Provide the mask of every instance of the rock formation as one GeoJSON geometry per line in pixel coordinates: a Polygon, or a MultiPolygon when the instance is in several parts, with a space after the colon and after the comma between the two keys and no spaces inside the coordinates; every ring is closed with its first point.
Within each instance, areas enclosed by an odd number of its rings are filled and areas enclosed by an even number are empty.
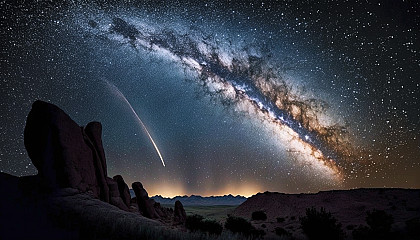
{"type": "Polygon", "coordinates": [[[129,206],[127,206],[121,198],[117,182],[111,178],[107,177],[107,184],[109,187],[109,194],[110,192],[109,199],[110,200],[109,203],[110,203],[115,206],[116,206],[121,209],[124,210],[128,211],[129,210],[129,206]]]}
{"type": "Polygon", "coordinates": [[[109,201],[109,190],[107,184],[107,169],[105,155],[102,143],[101,132],[102,134],[102,127],[101,123],[97,122],[91,122],[87,124],[84,130],[88,138],[85,138],[85,141],[89,146],[92,150],[93,155],[94,159],[94,165],[99,186],[101,190],[100,194],[100,198],[107,202],[109,201]]]}
{"type": "Polygon", "coordinates": [[[128,185],[125,182],[122,176],[121,175],[117,175],[112,178],[117,182],[117,183],[120,196],[122,200],[127,207],[130,207],[131,197],[129,191],[128,185]]]}
{"type": "MultiPolygon", "coordinates": [[[[54,191],[65,188],[76,189],[81,193],[89,193],[94,197],[114,205],[123,210],[129,211],[132,201],[127,185],[121,175],[116,175],[113,179],[107,176],[106,160],[101,138],[102,126],[100,122],[90,122],[85,127],[81,127],[68,116],[63,110],[52,104],[41,101],[35,101],[28,116],[24,134],[24,141],[28,154],[38,171],[38,175],[31,178],[27,178],[28,182],[32,182],[44,191],[54,191]]],[[[139,211],[143,216],[153,219],[159,219],[164,222],[170,222],[173,210],[162,206],[154,200],[149,198],[148,194],[140,182],[134,182],[133,186],[139,211]]],[[[185,211],[180,203],[174,208],[179,210],[176,214],[177,222],[185,221],[185,211]]]]}
{"type": "Polygon", "coordinates": [[[63,110],[52,104],[41,101],[35,101],[27,118],[26,126],[24,132],[24,143],[30,157],[34,165],[38,170],[38,176],[43,188],[50,191],[59,188],[72,188],[77,189],[81,192],[90,192],[94,197],[115,205],[123,209],[128,209],[120,197],[119,189],[117,183],[112,179],[107,177],[107,171],[105,155],[101,137],[102,127],[99,122],[91,122],[84,128],[77,125],[63,110]]]}
{"type": "Polygon", "coordinates": [[[54,105],[40,101],[36,101],[32,106],[32,108],[27,118],[26,126],[24,132],[24,143],[28,153],[34,165],[38,169],[38,173],[47,188],[67,187],[76,188],[83,192],[92,191],[95,197],[99,197],[100,191],[93,160],[93,150],[86,144],[85,139],[88,138],[84,133],[83,128],[79,127],[66,113],[54,105]]]}
{"type": "Polygon", "coordinates": [[[135,193],[137,202],[139,209],[140,213],[144,216],[148,218],[156,219],[160,217],[159,216],[156,211],[154,207],[154,205],[155,201],[149,198],[147,191],[143,188],[143,185],[139,182],[133,182],[132,187],[135,193]]]}
{"type": "Polygon", "coordinates": [[[186,213],[181,202],[178,200],[175,202],[174,215],[173,221],[174,225],[176,225],[185,224],[186,218],[186,213]]]}

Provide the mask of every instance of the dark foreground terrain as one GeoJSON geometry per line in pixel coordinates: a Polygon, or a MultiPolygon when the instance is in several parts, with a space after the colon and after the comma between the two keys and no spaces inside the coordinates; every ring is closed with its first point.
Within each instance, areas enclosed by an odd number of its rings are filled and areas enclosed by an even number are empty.
{"type": "MultiPolygon", "coordinates": [[[[305,231],[302,228],[302,218],[308,215],[307,209],[314,208],[317,214],[313,219],[319,223],[326,219],[321,216],[326,216],[330,214],[331,218],[336,220],[337,225],[340,224],[343,232],[343,238],[348,239],[358,238],[359,239],[418,239],[420,226],[420,189],[367,189],[341,190],[320,192],[316,194],[289,194],[265,192],[266,193],[259,193],[251,197],[232,212],[232,215],[238,216],[250,220],[254,226],[259,227],[263,226],[268,235],[275,235],[276,228],[285,230],[276,230],[283,232],[282,236],[287,237],[301,239],[306,237],[305,231]],[[375,236],[371,235],[359,237],[360,231],[369,232],[373,225],[377,226],[384,234],[384,236],[375,236]],[[266,219],[256,220],[252,220],[255,212],[262,212],[266,219]],[[321,207],[325,210],[326,214],[321,215],[321,207]],[[392,222],[386,222],[386,219],[392,219],[392,222]],[[369,220],[366,217],[371,216],[369,220]]],[[[322,231],[322,223],[316,226],[322,231]]]]}

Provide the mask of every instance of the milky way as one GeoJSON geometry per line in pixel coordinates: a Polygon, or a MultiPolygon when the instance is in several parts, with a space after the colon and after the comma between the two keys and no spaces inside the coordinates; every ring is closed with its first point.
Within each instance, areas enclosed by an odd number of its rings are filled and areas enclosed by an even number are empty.
{"type": "Polygon", "coordinates": [[[299,96],[292,93],[291,88],[268,62],[258,53],[260,49],[224,49],[220,46],[210,37],[205,38],[202,33],[194,33],[182,34],[173,29],[156,30],[152,26],[139,22],[129,23],[120,18],[113,18],[112,23],[104,22],[96,23],[92,19],[89,23],[91,28],[106,30],[95,34],[102,35],[107,35],[109,39],[126,43],[135,49],[140,48],[160,54],[160,57],[165,57],[177,62],[196,75],[197,83],[201,85],[204,92],[219,99],[221,103],[230,105],[234,108],[251,116],[264,120],[263,124],[272,125],[276,135],[281,137],[282,144],[288,144],[291,151],[300,156],[302,161],[313,166],[316,170],[334,180],[342,180],[340,165],[349,160],[353,153],[348,153],[351,146],[345,139],[347,133],[344,126],[325,126],[317,119],[327,105],[322,101],[317,99],[303,99],[299,96]],[[109,26],[109,29],[100,26],[109,26]]]}

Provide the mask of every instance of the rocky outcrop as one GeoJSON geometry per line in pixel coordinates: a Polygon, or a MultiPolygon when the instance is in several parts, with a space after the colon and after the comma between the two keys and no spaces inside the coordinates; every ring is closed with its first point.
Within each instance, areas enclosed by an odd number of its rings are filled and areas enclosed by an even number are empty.
{"type": "Polygon", "coordinates": [[[28,153],[34,165],[38,170],[39,175],[43,181],[44,185],[49,188],[66,187],[76,188],[84,192],[92,191],[94,196],[99,197],[100,192],[94,164],[92,150],[86,143],[83,128],[79,127],[67,114],[56,106],[42,101],[36,101],[32,106],[32,108],[27,118],[26,126],[24,132],[24,143],[28,153]]]}
{"type": "Polygon", "coordinates": [[[84,129],[85,136],[87,135],[88,138],[85,137],[85,141],[89,146],[92,149],[94,168],[95,166],[96,176],[100,190],[100,198],[106,202],[109,202],[109,191],[107,181],[107,169],[105,155],[102,143],[102,136],[101,138],[102,131],[102,127],[101,123],[97,122],[90,122],[84,129]]]}
{"type": "Polygon", "coordinates": [[[159,216],[156,211],[154,207],[154,205],[155,201],[149,198],[147,191],[143,188],[143,185],[139,182],[135,182],[131,185],[135,193],[136,197],[136,199],[140,213],[144,216],[148,218],[156,219],[160,217],[159,216]]]}
{"type": "Polygon", "coordinates": [[[24,143],[28,153],[34,165],[38,170],[38,175],[43,189],[52,190],[59,188],[72,188],[77,189],[81,192],[90,192],[94,197],[106,202],[110,202],[120,207],[119,194],[117,183],[111,179],[107,177],[107,171],[105,155],[101,139],[102,125],[98,122],[91,122],[84,128],[77,125],[63,110],[52,104],[41,101],[35,101],[28,116],[24,133],[24,143]],[[113,187],[112,192],[110,192],[109,186],[113,187]]]}
{"type": "Polygon", "coordinates": [[[129,206],[126,205],[121,198],[117,182],[111,178],[107,177],[107,184],[109,188],[109,201],[112,205],[116,206],[121,209],[124,210],[128,211],[129,210],[129,206]]]}
{"type": "Polygon", "coordinates": [[[186,218],[186,213],[181,202],[177,200],[175,203],[174,211],[174,215],[173,220],[174,225],[178,225],[185,224],[186,218]]]}
{"type": "Polygon", "coordinates": [[[122,200],[127,207],[130,207],[131,198],[128,186],[121,175],[117,175],[112,178],[117,182],[117,183],[120,196],[122,200]]]}
{"type": "MultiPolygon", "coordinates": [[[[35,101],[28,116],[24,134],[24,141],[28,154],[38,171],[38,175],[34,178],[28,179],[29,182],[35,182],[34,186],[46,191],[56,191],[65,188],[77,189],[80,193],[89,193],[94,197],[128,211],[131,207],[131,199],[128,187],[121,175],[111,178],[107,177],[107,170],[105,154],[102,143],[102,125],[98,122],[90,122],[85,127],[81,127],[68,116],[63,110],[52,104],[41,101],[35,101]]],[[[147,218],[158,219],[166,221],[172,216],[172,212],[150,198],[140,182],[136,182],[132,185],[136,195],[136,200],[140,213],[147,218]]]]}

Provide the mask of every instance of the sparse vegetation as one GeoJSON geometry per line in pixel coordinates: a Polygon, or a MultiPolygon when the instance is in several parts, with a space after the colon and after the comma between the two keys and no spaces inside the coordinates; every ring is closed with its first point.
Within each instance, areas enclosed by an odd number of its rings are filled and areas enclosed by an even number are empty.
{"type": "Polygon", "coordinates": [[[355,225],[347,225],[346,228],[348,230],[353,230],[355,227],[355,225]]]}
{"type": "Polygon", "coordinates": [[[222,225],[218,222],[214,220],[205,220],[201,223],[203,224],[202,230],[205,232],[208,232],[209,234],[220,235],[222,233],[223,229],[222,225]]]}
{"type": "MultiPolygon", "coordinates": [[[[229,206],[219,205],[217,206],[184,206],[187,215],[192,215],[196,214],[200,215],[204,217],[204,219],[212,219],[221,222],[226,220],[227,215],[231,213],[237,206],[229,206]]],[[[164,205],[162,206],[169,207],[173,207],[173,203],[168,205],[164,205]]]]}
{"type": "Polygon", "coordinates": [[[413,238],[414,240],[415,236],[420,236],[420,218],[418,217],[415,218],[411,218],[413,219],[408,220],[405,222],[409,236],[413,238]]]}
{"type": "Polygon", "coordinates": [[[389,232],[394,221],[392,215],[388,214],[384,211],[382,210],[378,210],[374,209],[372,212],[368,211],[367,214],[366,221],[367,223],[374,232],[378,232],[387,233],[389,232]]]}
{"type": "Polygon", "coordinates": [[[193,215],[188,215],[186,221],[185,225],[187,229],[189,229],[191,231],[195,231],[200,230],[200,226],[202,219],[203,221],[203,216],[195,214],[193,215]]]}
{"type": "Polygon", "coordinates": [[[187,216],[186,223],[186,228],[190,230],[191,231],[200,231],[215,235],[219,235],[221,234],[223,229],[222,225],[218,222],[214,220],[203,220],[203,217],[195,214],[191,216],[187,216]]]}
{"type": "Polygon", "coordinates": [[[308,237],[310,239],[343,239],[344,234],[341,228],[341,224],[336,222],[338,221],[332,216],[330,212],[326,212],[324,208],[322,208],[318,212],[316,208],[313,207],[306,209],[306,216],[300,218],[301,225],[304,232],[308,237]]]}
{"type": "Polygon", "coordinates": [[[366,226],[360,225],[358,225],[360,226],[353,230],[352,235],[354,240],[358,240],[369,239],[370,233],[370,228],[366,226]]]}
{"type": "Polygon", "coordinates": [[[247,235],[248,235],[252,232],[251,231],[255,229],[250,222],[249,223],[246,219],[239,217],[229,216],[226,221],[225,226],[225,228],[233,232],[234,233],[241,233],[247,235]]]}
{"type": "Polygon", "coordinates": [[[354,230],[352,234],[354,239],[358,240],[361,239],[392,239],[395,235],[390,233],[391,227],[394,221],[392,215],[388,214],[382,210],[378,210],[374,209],[372,212],[368,211],[366,218],[366,222],[370,227],[364,226],[360,226],[354,230]]]}
{"type": "Polygon", "coordinates": [[[246,236],[250,236],[253,238],[260,238],[265,235],[265,231],[261,229],[256,229],[250,222],[243,218],[239,217],[229,216],[226,221],[225,226],[225,228],[229,230],[234,233],[238,233],[246,236]]]}
{"type": "Polygon", "coordinates": [[[252,213],[252,220],[266,220],[267,218],[267,216],[265,212],[263,211],[256,211],[252,213]]]}
{"type": "Polygon", "coordinates": [[[287,236],[291,236],[291,235],[288,231],[281,227],[277,227],[275,228],[275,232],[278,236],[282,237],[287,236]]]}

